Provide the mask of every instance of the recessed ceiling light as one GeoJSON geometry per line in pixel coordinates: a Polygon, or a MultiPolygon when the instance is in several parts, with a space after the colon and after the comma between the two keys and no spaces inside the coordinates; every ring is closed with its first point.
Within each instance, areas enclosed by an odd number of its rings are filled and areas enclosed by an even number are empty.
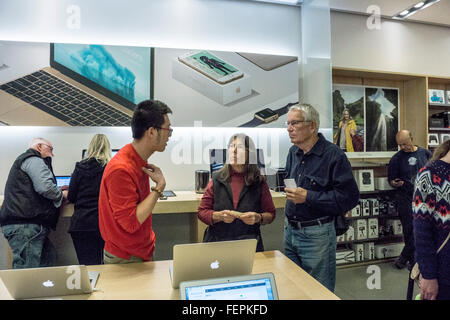
{"type": "Polygon", "coordinates": [[[414,14],[419,11],[424,9],[440,1],[441,0],[427,0],[419,2],[418,3],[411,7],[404,10],[397,14],[392,17],[393,19],[402,20],[414,14]]]}

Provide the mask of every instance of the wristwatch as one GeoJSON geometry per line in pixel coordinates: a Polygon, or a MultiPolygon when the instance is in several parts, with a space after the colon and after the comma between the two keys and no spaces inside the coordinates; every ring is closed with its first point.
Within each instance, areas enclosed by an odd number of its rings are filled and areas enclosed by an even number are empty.
{"type": "Polygon", "coordinates": [[[151,187],[151,191],[157,192],[158,193],[158,197],[161,198],[163,195],[162,191],[161,191],[155,187],[151,187]]]}
{"type": "Polygon", "coordinates": [[[250,120],[250,121],[239,126],[240,127],[254,127],[258,126],[262,124],[267,124],[276,120],[281,116],[287,113],[288,112],[290,107],[298,103],[299,102],[294,102],[296,103],[289,103],[286,105],[278,109],[274,110],[270,108],[266,108],[262,110],[255,113],[254,115],[254,119],[250,120]]]}

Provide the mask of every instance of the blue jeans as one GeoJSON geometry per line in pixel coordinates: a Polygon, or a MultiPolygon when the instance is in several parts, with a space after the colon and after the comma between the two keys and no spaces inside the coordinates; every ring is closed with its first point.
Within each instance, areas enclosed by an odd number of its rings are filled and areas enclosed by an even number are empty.
{"type": "Polygon", "coordinates": [[[10,246],[13,254],[13,269],[44,267],[54,266],[56,259],[56,250],[48,237],[50,229],[40,225],[34,224],[12,224],[2,226],[2,231],[10,246]]]}
{"type": "Polygon", "coordinates": [[[333,292],[335,287],[336,271],[336,234],[334,225],[334,221],[327,223],[298,229],[294,229],[285,218],[284,235],[284,247],[285,255],[298,265],[328,289],[333,292]]]}

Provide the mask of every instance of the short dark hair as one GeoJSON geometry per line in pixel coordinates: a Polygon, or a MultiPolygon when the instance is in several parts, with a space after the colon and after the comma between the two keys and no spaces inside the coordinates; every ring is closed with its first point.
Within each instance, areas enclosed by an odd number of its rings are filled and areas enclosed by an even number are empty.
{"type": "Polygon", "coordinates": [[[164,122],[164,115],[172,112],[170,108],[164,103],[160,101],[156,100],[144,100],[138,104],[134,112],[131,123],[132,133],[134,139],[138,139],[142,138],[144,134],[150,127],[157,128],[161,128],[164,122]]]}

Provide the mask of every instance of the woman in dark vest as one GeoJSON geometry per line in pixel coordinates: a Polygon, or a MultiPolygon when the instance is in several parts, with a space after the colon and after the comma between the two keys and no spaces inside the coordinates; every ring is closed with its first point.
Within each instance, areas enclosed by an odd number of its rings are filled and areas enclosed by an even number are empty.
{"type": "Polygon", "coordinates": [[[247,239],[258,239],[256,251],[264,251],[260,230],[260,225],[269,224],[274,220],[276,212],[268,185],[257,164],[257,155],[255,146],[251,138],[244,134],[235,134],[229,140],[227,152],[227,160],[223,168],[214,174],[206,189],[198,210],[198,218],[208,226],[205,232],[203,241],[208,242],[247,239]]]}
{"type": "Polygon", "coordinates": [[[81,161],[76,163],[75,169],[71,177],[68,195],[68,200],[74,204],[74,211],[68,231],[71,235],[79,263],[85,265],[103,264],[103,256],[104,242],[100,234],[98,212],[98,201],[101,182],[104,170],[111,157],[111,148],[108,138],[103,134],[96,134],[92,139],[89,145],[86,158],[81,161]]]}

